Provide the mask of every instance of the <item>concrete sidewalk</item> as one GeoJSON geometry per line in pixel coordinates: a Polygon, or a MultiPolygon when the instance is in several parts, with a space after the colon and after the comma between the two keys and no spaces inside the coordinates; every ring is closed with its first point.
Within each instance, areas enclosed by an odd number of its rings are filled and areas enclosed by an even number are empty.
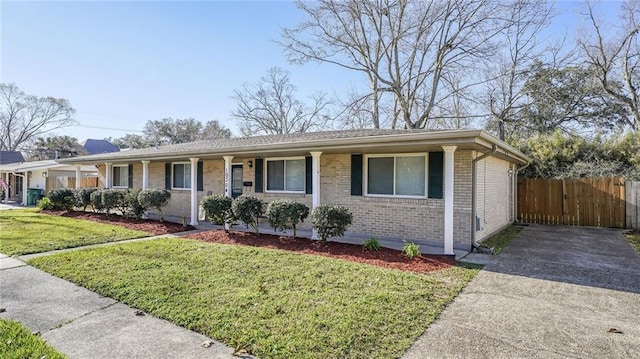
{"type": "Polygon", "coordinates": [[[617,230],[573,227],[532,225],[525,228],[499,256],[486,256],[486,266],[405,354],[404,359],[448,358],[640,358],[640,258],[617,230]],[[609,332],[612,327],[623,333],[609,332]]]}
{"type": "Polygon", "coordinates": [[[100,295],[27,265],[19,259],[0,254],[0,307],[5,309],[1,317],[18,321],[30,329],[41,333],[42,337],[53,347],[72,358],[234,358],[233,349],[202,335],[144,313],[139,313],[136,309],[100,295]],[[212,343],[208,348],[202,343],[212,343]]]}

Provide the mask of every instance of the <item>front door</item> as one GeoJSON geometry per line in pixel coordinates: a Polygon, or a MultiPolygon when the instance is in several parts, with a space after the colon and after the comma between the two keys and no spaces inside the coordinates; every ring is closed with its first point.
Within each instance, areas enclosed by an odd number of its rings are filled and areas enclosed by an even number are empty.
{"type": "Polygon", "coordinates": [[[232,198],[236,198],[242,194],[243,190],[243,167],[240,163],[239,165],[232,165],[231,188],[232,198]]]}

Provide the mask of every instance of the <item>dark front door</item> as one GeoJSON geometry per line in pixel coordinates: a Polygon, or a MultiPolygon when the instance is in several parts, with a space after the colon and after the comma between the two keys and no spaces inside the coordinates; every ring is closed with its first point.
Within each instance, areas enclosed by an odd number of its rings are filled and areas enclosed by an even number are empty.
{"type": "Polygon", "coordinates": [[[231,188],[232,199],[242,195],[243,189],[243,165],[232,165],[231,188]]]}

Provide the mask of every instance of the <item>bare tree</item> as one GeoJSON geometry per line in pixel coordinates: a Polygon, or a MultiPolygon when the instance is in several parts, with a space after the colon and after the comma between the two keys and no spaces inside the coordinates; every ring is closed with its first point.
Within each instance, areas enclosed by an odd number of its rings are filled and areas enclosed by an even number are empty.
{"type": "Polygon", "coordinates": [[[595,5],[589,1],[586,5],[586,11],[585,15],[593,31],[589,31],[590,36],[585,34],[577,41],[585,57],[585,62],[590,65],[601,87],[609,96],[613,100],[625,105],[631,114],[629,124],[635,131],[640,132],[640,99],[639,95],[640,77],[640,45],[639,41],[640,21],[640,1],[636,0],[624,1],[620,7],[619,22],[617,27],[618,33],[606,39],[606,27],[596,15],[594,9],[595,5]]]}
{"type": "Polygon", "coordinates": [[[268,70],[267,75],[262,77],[256,84],[244,84],[242,88],[234,91],[233,99],[237,102],[237,108],[232,112],[232,116],[238,120],[240,130],[244,136],[250,136],[264,134],[281,134],[297,132],[304,132],[314,129],[323,129],[330,120],[328,113],[329,102],[322,93],[311,98],[311,104],[307,104],[295,98],[296,87],[290,82],[289,73],[279,68],[275,67],[268,70]]]}
{"type": "Polygon", "coordinates": [[[66,99],[50,97],[39,97],[25,94],[13,83],[8,84],[0,83],[0,150],[13,151],[20,149],[30,140],[46,132],[74,124],[72,117],[75,112],[66,99]]]}
{"type": "MultiPolygon", "coordinates": [[[[446,1],[388,0],[367,1],[353,0],[321,0],[313,2],[297,1],[297,6],[305,13],[306,19],[294,28],[284,29],[281,42],[291,62],[300,63],[315,61],[330,63],[350,70],[362,72],[368,81],[370,91],[367,98],[370,105],[373,127],[380,127],[381,94],[388,93],[393,97],[387,116],[394,116],[391,121],[392,127],[425,128],[438,109],[446,106],[446,97],[457,92],[444,80],[447,74],[476,71],[480,63],[494,52],[497,37],[504,28],[511,25],[512,20],[505,15],[505,11],[510,5],[498,0],[450,0],[446,1]]],[[[468,80],[461,88],[478,85],[472,80],[468,80]]]]}
{"type": "Polygon", "coordinates": [[[504,140],[506,136],[505,124],[515,125],[522,119],[521,112],[526,106],[528,102],[524,92],[524,88],[531,66],[542,58],[544,54],[553,55],[554,49],[541,47],[541,33],[553,18],[553,8],[548,3],[532,0],[515,0],[507,10],[507,16],[512,19],[512,24],[504,29],[498,38],[501,39],[503,52],[498,52],[488,72],[488,80],[486,84],[488,97],[485,103],[491,114],[488,127],[497,127],[498,136],[504,140]]]}

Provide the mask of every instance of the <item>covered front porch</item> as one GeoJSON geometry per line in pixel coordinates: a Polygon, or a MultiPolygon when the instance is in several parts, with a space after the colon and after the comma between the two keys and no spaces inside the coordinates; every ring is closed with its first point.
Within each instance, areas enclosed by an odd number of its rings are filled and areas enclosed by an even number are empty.
{"type": "MultiPolygon", "coordinates": [[[[424,191],[421,196],[380,196],[368,194],[363,174],[363,156],[359,154],[360,178],[350,179],[351,185],[345,186],[345,182],[338,183],[350,168],[353,177],[354,155],[333,149],[328,151],[289,151],[285,153],[258,155],[254,153],[244,153],[240,156],[227,155],[180,158],[175,156],[164,160],[156,158],[141,159],[138,163],[126,162],[106,162],[99,167],[104,168],[104,183],[106,188],[161,188],[159,178],[164,178],[164,188],[172,192],[172,202],[179,201],[172,206],[181,208],[182,216],[173,215],[175,221],[198,227],[203,225],[199,204],[205,195],[222,194],[228,197],[235,197],[236,180],[234,176],[237,168],[251,181],[240,182],[240,186],[249,184],[247,194],[256,195],[266,202],[276,199],[286,198],[303,202],[312,210],[324,203],[343,206],[360,213],[354,214],[357,229],[349,233],[348,238],[358,244],[374,235],[388,248],[401,248],[405,239],[429,249],[430,254],[456,255],[454,248],[454,169],[456,145],[419,147],[414,146],[403,151],[418,151],[426,163],[430,153],[440,154],[437,168],[440,178],[437,182],[439,197],[427,197],[426,180],[423,179],[424,191]],[[288,161],[292,158],[304,164],[301,191],[269,190],[269,175],[268,162],[288,161]],[[381,206],[370,200],[385,200],[387,211],[391,210],[398,219],[393,219],[383,212],[375,215],[387,219],[376,222],[367,212],[376,212],[381,206]],[[408,205],[418,208],[417,212],[430,217],[422,221],[402,216],[408,205]],[[395,228],[382,232],[372,229],[385,224],[395,228]],[[433,228],[441,228],[440,241],[429,240],[435,238],[433,228]],[[219,185],[206,185],[220,177],[224,178],[219,185]],[[359,193],[354,192],[353,185],[359,181],[359,193]],[[434,221],[439,223],[433,227],[424,228],[425,224],[430,226],[434,221]],[[175,185],[178,180],[182,181],[179,188],[175,185]],[[405,219],[412,224],[403,225],[405,219]],[[436,212],[431,212],[431,208],[437,208],[436,212]]],[[[304,236],[318,240],[317,232],[308,225],[304,236]]],[[[265,225],[262,233],[271,233],[271,228],[265,225]]],[[[428,170],[424,163],[421,172],[428,170]]],[[[368,153],[376,153],[371,148],[368,153]]]]}

